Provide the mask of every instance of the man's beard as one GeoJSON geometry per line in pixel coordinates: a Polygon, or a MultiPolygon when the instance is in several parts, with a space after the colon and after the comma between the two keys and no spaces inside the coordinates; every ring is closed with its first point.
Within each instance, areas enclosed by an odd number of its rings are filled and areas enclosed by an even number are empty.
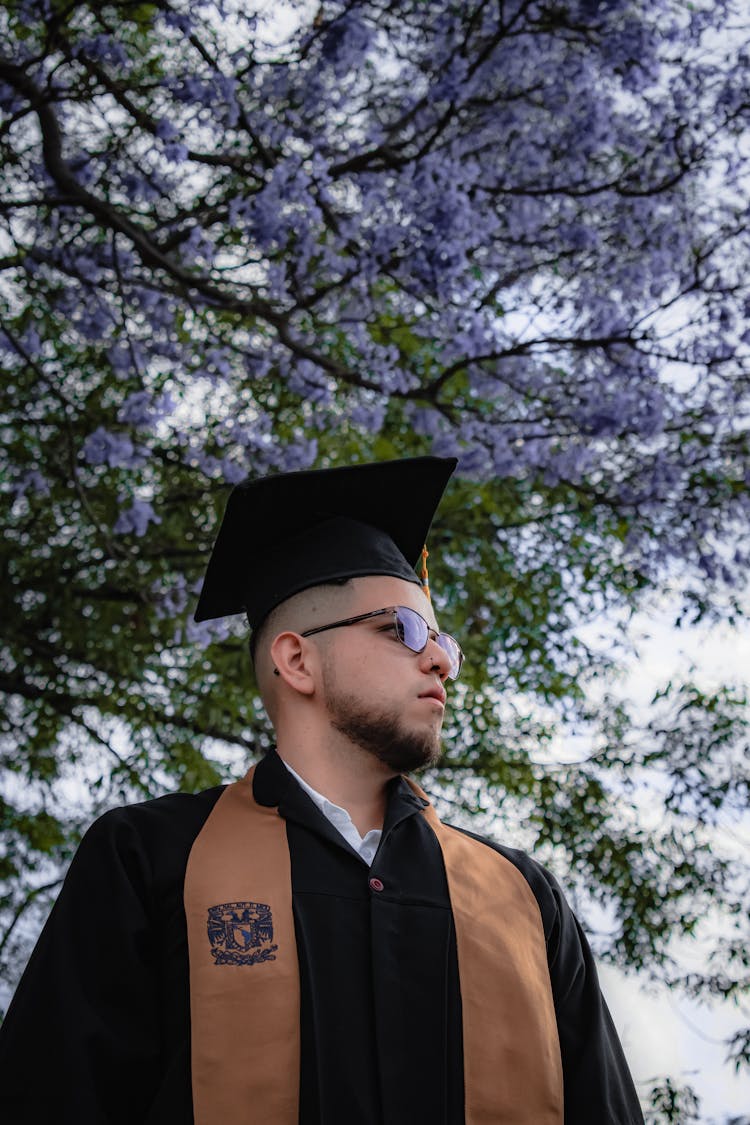
{"type": "Polygon", "coordinates": [[[326,688],[328,709],[333,728],[346,737],[356,746],[375,757],[397,773],[414,771],[436,763],[441,753],[440,730],[409,731],[393,713],[374,714],[371,710],[365,710],[360,701],[351,696],[338,693],[329,678],[326,688]]]}

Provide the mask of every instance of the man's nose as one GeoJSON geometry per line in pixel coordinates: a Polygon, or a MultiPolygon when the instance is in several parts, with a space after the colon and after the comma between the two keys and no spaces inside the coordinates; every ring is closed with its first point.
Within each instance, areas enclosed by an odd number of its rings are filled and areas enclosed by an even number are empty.
{"type": "Polygon", "coordinates": [[[437,671],[441,681],[444,681],[448,676],[450,668],[450,659],[448,655],[432,636],[430,637],[425,648],[420,655],[421,667],[426,671],[437,671]]]}

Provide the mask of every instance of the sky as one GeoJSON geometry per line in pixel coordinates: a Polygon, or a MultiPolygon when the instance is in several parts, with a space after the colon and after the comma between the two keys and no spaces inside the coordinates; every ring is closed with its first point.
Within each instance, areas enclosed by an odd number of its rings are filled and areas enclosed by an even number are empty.
{"type": "Polygon", "coordinates": [[[664,989],[651,991],[615,967],[600,966],[601,983],[634,1078],[641,1092],[650,1085],[650,1079],[670,1075],[675,1085],[691,1085],[701,1099],[700,1122],[704,1125],[722,1125],[728,1117],[747,1115],[745,1121],[750,1124],[750,1076],[737,1074],[732,1066],[725,1065],[726,1048],[723,1041],[741,1023],[742,1017],[731,1005],[697,1006],[664,989]]]}
{"type": "MultiPolygon", "coordinates": [[[[750,1024],[750,1001],[740,1010],[730,1003],[698,1006],[663,988],[655,991],[614,967],[600,966],[602,984],[634,1076],[638,1084],[656,1076],[670,1075],[681,1084],[690,1084],[701,1097],[701,1125],[722,1125],[730,1117],[740,1117],[750,1125],[750,1074],[737,1075],[732,1066],[725,1065],[726,1048],[722,1041],[738,1028],[750,1024]]],[[[621,685],[622,694],[646,707],[656,685],[664,682],[672,672],[692,670],[696,682],[705,689],[729,682],[750,684],[750,623],[734,630],[728,626],[698,626],[677,630],[672,625],[671,607],[667,603],[638,616],[633,623],[633,637],[640,638],[621,685]]],[[[750,854],[750,817],[739,834],[746,860],[750,854]]]]}

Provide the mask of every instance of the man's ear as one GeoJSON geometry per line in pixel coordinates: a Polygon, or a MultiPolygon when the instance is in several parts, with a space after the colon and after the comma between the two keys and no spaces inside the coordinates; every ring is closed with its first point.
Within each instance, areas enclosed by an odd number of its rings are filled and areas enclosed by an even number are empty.
{"type": "Polygon", "coordinates": [[[280,677],[293,689],[303,695],[312,695],[315,689],[316,653],[315,647],[307,644],[299,634],[291,631],[283,631],[274,638],[269,650],[274,669],[274,674],[280,677]]]}

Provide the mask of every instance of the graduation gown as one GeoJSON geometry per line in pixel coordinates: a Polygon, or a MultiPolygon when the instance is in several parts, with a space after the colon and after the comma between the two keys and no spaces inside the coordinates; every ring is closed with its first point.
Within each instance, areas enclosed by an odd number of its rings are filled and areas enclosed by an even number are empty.
{"type": "MultiPolygon", "coordinates": [[[[460,988],[455,935],[442,856],[435,835],[420,813],[422,802],[400,777],[391,781],[382,841],[370,869],[310,800],[274,753],[256,767],[253,793],[258,804],[277,807],[286,824],[291,860],[293,907],[301,986],[300,1125],[464,1125],[460,988]],[[381,882],[374,905],[371,878],[381,882]]],[[[195,795],[173,795],[106,813],[85,836],[0,1030],[0,1119],[17,1125],[192,1125],[187,939],[183,901],[184,870],[193,843],[223,790],[219,788],[195,795]]],[[[553,877],[525,854],[482,840],[514,864],[527,881],[540,908],[562,1055],[566,1125],[637,1125],[643,1120],[628,1069],[600,989],[588,944],[553,877]]],[[[263,1012],[248,1012],[247,1033],[263,1048],[263,1012]]],[[[240,1125],[257,1125],[250,1114],[240,1125]]]]}

